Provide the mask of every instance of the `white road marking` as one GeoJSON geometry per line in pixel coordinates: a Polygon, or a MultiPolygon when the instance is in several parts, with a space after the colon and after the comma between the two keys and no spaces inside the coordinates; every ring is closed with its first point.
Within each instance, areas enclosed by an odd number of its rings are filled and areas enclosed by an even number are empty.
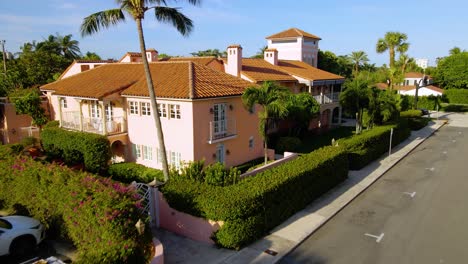
{"type": "Polygon", "coordinates": [[[462,133],[463,132],[459,132],[457,133],[461,135],[462,133]]]}
{"type": "Polygon", "coordinates": [[[453,143],[457,142],[455,141],[457,140],[452,140],[453,143]]]}
{"type": "Polygon", "coordinates": [[[425,169],[431,171],[432,172],[436,169],[433,167],[429,168],[425,168],[425,169]]]}
{"type": "Polygon", "coordinates": [[[408,195],[412,198],[414,198],[414,197],[416,194],[416,192],[411,192],[413,193],[407,192],[403,192],[403,194],[407,194],[408,195]]]}
{"type": "Polygon", "coordinates": [[[371,237],[376,238],[376,242],[378,243],[383,239],[384,235],[384,233],[381,233],[380,236],[373,235],[368,233],[366,233],[363,235],[371,237]]]}
{"type": "Polygon", "coordinates": [[[442,153],[446,155],[447,153],[447,151],[443,151],[442,153]]]}

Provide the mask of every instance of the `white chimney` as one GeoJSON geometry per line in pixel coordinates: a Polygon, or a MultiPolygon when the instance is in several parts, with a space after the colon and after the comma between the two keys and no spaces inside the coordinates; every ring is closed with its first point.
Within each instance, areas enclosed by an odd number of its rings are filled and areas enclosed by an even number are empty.
{"type": "Polygon", "coordinates": [[[242,68],[242,47],[239,45],[230,45],[227,49],[227,64],[225,68],[226,73],[230,74],[234,76],[240,77],[240,73],[242,68]]]}
{"type": "Polygon", "coordinates": [[[271,64],[276,65],[278,65],[278,52],[277,50],[273,48],[268,48],[270,49],[266,49],[264,53],[264,60],[265,60],[271,64]]]}
{"type": "Polygon", "coordinates": [[[158,51],[154,49],[147,49],[146,52],[146,54],[148,62],[157,62],[158,60],[158,51]]]}

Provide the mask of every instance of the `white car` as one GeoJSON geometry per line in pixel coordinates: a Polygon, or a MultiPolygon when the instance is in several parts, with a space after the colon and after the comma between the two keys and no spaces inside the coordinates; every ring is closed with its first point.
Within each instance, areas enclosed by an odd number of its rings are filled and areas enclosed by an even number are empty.
{"type": "Polygon", "coordinates": [[[33,250],[44,238],[45,233],[44,226],[37,220],[30,217],[22,216],[6,216],[4,217],[0,217],[0,255],[23,255],[33,250]]]}

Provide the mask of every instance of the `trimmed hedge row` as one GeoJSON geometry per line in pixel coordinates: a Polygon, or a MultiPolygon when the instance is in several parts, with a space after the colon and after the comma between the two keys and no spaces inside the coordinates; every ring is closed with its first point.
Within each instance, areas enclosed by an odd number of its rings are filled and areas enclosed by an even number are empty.
{"type": "Polygon", "coordinates": [[[164,181],[163,171],[156,169],[147,167],[143,165],[135,163],[117,163],[115,164],[111,164],[108,169],[107,174],[109,176],[113,179],[125,183],[130,183],[134,181],[139,182],[148,183],[153,181],[155,177],[158,181],[164,181]]]}
{"type": "Polygon", "coordinates": [[[30,158],[15,155],[8,146],[0,146],[0,203],[8,208],[20,206],[27,209],[28,214],[41,221],[48,228],[59,231],[63,236],[71,238],[78,251],[78,263],[147,263],[150,251],[151,237],[149,230],[142,236],[138,235],[135,224],[141,216],[137,208],[141,206],[134,190],[112,180],[98,177],[82,172],[76,172],[66,167],[53,164],[42,164],[30,158]]]}
{"type": "Polygon", "coordinates": [[[400,117],[403,118],[418,118],[422,117],[422,111],[420,110],[406,110],[408,111],[404,111],[400,112],[400,117]]]}
{"type": "Polygon", "coordinates": [[[362,168],[388,151],[390,134],[391,129],[394,128],[392,143],[393,147],[409,137],[411,131],[408,127],[408,120],[402,119],[399,125],[390,125],[375,127],[369,131],[365,131],[361,134],[348,138],[339,140],[339,145],[348,150],[349,166],[351,170],[358,170],[362,168]]]}
{"type": "Polygon", "coordinates": [[[187,179],[171,179],[161,190],[172,207],[183,212],[213,220],[221,220],[226,223],[213,235],[213,239],[220,245],[224,247],[237,249],[259,238],[269,230],[282,222],[292,215],[306,206],[313,200],[329,190],[345,179],[348,173],[348,165],[347,154],[343,148],[329,146],[299,157],[287,163],[245,179],[237,184],[226,187],[212,186],[187,179]]]}
{"type": "MultiPolygon", "coordinates": [[[[440,96],[436,96],[431,95],[427,96],[418,96],[418,108],[422,108],[430,110],[434,110],[441,109],[442,97],[440,96]]],[[[401,109],[404,110],[413,109],[414,105],[415,96],[405,95],[401,95],[401,109]]]]}
{"type": "Polygon", "coordinates": [[[57,158],[61,158],[68,164],[72,165],[82,163],[84,164],[86,170],[92,172],[106,172],[111,156],[110,144],[108,139],[104,136],[96,134],[70,131],[55,127],[50,127],[46,129],[43,129],[41,133],[42,145],[47,154],[57,158]]]}
{"type": "Polygon", "coordinates": [[[444,94],[448,100],[449,103],[452,104],[468,104],[468,90],[466,89],[449,89],[444,91],[444,94]]]}

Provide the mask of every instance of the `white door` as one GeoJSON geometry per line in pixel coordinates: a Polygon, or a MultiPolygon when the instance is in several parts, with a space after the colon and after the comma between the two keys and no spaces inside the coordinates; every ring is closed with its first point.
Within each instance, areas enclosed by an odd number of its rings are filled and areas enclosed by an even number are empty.
{"type": "Polygon", "coordinates": [[[222,103],[224,104],[215,104],[213,110],[214,108],[214,134],[217,135],[221,135],[226,133],[227,129],[226,107],[226,104],[222,103]]]}

